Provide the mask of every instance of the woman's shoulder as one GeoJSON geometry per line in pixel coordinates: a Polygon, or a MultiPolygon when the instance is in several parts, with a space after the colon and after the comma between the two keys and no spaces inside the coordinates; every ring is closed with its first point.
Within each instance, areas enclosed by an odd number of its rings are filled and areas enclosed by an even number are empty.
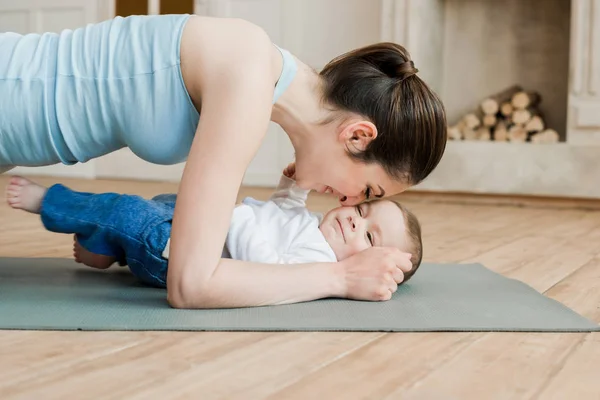
{"type": "Polygon", "coordinates": [[[236,71],[243,72],[249,70],[251,66],[261,65],[265,67],[274,67],[275,56],[281,57],[279,51],[273,44],[267,33],[259,26],[243,19],[196,16],[192,16],[187,23],[182,36],[181,51],[182,65],[192,66],[210,77],[213,73],[223,74],[229,71],[236,71]]]}

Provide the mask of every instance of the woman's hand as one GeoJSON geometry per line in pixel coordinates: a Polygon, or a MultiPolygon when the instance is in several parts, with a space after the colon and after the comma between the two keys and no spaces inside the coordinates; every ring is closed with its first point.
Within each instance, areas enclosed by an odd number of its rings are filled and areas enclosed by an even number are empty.
{"type": "Polygon", "coordinates": [[[399,283],[403,281],[405,272],[409,272],[412,268],[411,255],[395,248],[383,247],[371,247],[339,262],[339,270],[342,275],[343,289],[342,297],[358,300],[377,301],[389,300],[397,289],[399,283]]]}
{"type": "Polygon", "coordinates": [[[289,164],[288,165],[283,171],[283,175],[291,179],[295,179],[295,162],[293,162],[289,164]]]}

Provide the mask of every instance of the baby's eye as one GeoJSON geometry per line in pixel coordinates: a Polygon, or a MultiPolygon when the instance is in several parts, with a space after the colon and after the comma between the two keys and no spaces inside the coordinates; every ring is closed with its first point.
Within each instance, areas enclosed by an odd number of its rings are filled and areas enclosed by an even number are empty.
{"type": "Polygon", "coordinates": [[[370,232],[367,232],[367,237],[372,247],[374,245],[373,242],[373,238],[370,232]]]}
{"type": "Polygon", "coordinates": [[[357,211],[360,217],[361,216],[362,218],[362,211],[360,207],[361,206],[356,206],[357,211]]]}

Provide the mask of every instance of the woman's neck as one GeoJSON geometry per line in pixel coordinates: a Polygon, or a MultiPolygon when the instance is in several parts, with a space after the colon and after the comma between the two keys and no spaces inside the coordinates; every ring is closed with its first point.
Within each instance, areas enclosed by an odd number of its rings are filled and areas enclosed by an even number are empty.
{"type": "Polygon", "coordinates": [[[319,75],[312,69],[305,64],[297,60],[298,64],[298,71],[291,84],[274,105],[271,118],[272,121],[280,125],[288,135],[292,143],[296,149],[300,142],[307,138],[311,137],[314,132],[314,126],[326,118],[331,114],[322,105],[322,97],[321,81],[319,75]]]}

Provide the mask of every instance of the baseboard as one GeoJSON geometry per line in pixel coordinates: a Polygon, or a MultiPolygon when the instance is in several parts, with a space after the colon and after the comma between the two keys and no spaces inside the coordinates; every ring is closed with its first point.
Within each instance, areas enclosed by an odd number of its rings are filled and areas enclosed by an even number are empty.
{"type": "Polygon", "coordinates": [[[40,167],[17,167],[8,171],[7,174],[12,175],[37,176],[50,176],[85,179],[92,179],[96,177],[96,169],[94,160],[84,163],[82,163],[68,166],[68,165],[59,164],[40,167]]]}

